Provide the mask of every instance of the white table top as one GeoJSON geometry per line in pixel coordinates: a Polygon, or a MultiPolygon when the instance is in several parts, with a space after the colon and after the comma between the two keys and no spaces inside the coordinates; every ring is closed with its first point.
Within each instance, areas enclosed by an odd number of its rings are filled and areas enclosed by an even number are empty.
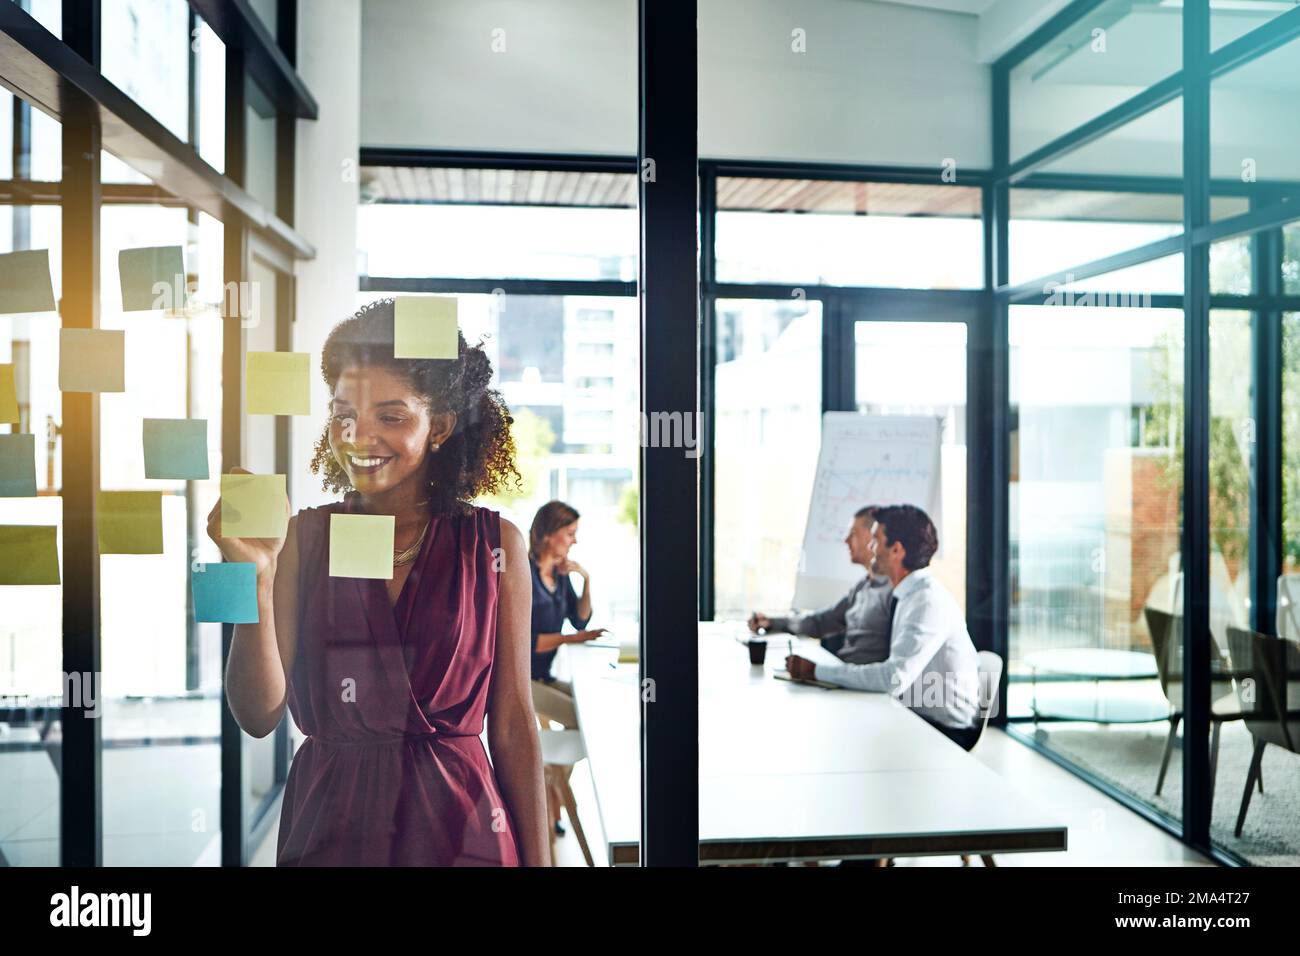
{"type": "MultiPolygon", "coordinates": [[[[1065,848],[1065,827],[1024,800],[990,769],[887,695],[825,689],[775,680],[771,671],[784,666],[785,637],[771,639],[766,665],[750,666],[747,649],[733,639],[742,624],[700,623],[700,827],[702,861],[790,860],[879,855],[970,854],[1065,848]]],[[[564,645],[609,855],[613,863],[635,863],[640,835],[640,703],[637,664],[614,665],[618,653],[609,649],[564,645]]],[[[793,638],[796,652],[808,658],[829,657],[816,640],[793,638]]]]}

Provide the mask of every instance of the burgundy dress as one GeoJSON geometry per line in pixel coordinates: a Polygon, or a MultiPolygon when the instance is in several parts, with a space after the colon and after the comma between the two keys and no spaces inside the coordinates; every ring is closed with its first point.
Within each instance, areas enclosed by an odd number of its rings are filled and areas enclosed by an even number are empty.
{"type": "Polygon", "coordinates": [[[513,826],[481,738],[492,682],[499,580],[500,514],[477,507],[468,515],[434,517],[395,606],[390,607],[384,580],[330,577],[328,573],[329,515],[354,511],[357,498],[352,493],[342,502],[298,512],[296,529],[300,564],[297,650],[287,699],[291,714],[307,738],[293,758],[286,785],[278,839],[277,865],[376,866],[520,865],[513,826]]]}

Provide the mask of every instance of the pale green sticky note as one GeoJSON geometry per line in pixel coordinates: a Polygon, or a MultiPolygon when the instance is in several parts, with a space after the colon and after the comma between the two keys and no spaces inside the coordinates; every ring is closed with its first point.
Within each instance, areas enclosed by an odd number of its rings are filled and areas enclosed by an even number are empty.
{"type": "Polygon", "coordinates": [[[329,576],[336,577],[386,579],[391,580],[393,576],[393,554],[395,530],[394,516],[388,515],[362,515],[332,514],[330,522],[329,560],[329,576]]]}
{"type": "Polygon", "coordinates": [[[0,314],[15,314],[52,311],[56,310],[49,265],[49,249],[17,251],[0,255],[0,314]]]}
{"type": "Polygon", "coordinates": [[[65,392],[124,392],[124,332],[120,330],[82,329],[60,329],[59,389],[65,392]]]}
{"type": "Polygon", "coordinates": [[[221,508],[221,537],[278,538],[285,535],[288,522],[286,503],[286,477],[282,475],[263,475],[230,474],[221,476],[220,488],[221,508]]]}
{"type": "Polygon", "coordinates": [[[0,526],[0,585],[57,585],[61,583],[57,543],[57,526],[0,526]]]}
{"type": "Polygon", "coordinates": [[[247,414],[296,415],[310,415],[309,353],[261,352],[248,352],[246,364],[247,414]]]}
{"type": "Polygon", "coordinates": [[[16,393],[15,376],[15,366],[11,364],[0,364],[0,423],[18,423],[20,419],[16,393]]]}
{"type": "Polygon", "coordinates": [[[99,491],[98,496],[98,512],[97,517],[100,554],[162,554],[163,547],[161,493],[146,491],[99,491]]]}
{"type": "Polygon", "coordinates": [[[395,358],[458,359],[458,300],[452,297],[436,296],[417,296],[413,297],[399,297],[395,300],[394,353],[395,358]]]}

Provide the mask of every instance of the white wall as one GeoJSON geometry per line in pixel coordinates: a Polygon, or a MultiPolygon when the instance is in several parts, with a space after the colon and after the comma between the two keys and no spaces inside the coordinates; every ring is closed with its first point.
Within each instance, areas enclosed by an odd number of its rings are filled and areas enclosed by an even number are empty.
{"type": "Polygon", "coordinates": [[[318,373],[321,346],[330,327],[354,312],[357,296],[356,234],[360,96],[359,92],[361,15],[360,0],[310,0],[310,15],[299,17],[299,50],[297,70],[319,105],[319,120],[297,122],[296,229],[317,248],[315,260],[299,263],[296,269],[296,321],[293,331],[293,350],[312,353],[312,416],[292,418],[290,474],[294,477],[293,506],[295,510],[336,499],[320,490],[319,479],[308,471],[313,445],[324,424],[328,395],[318,373]]]}
{"type": "MultiPolygon", "coordinates": [[[[935,165],[952,156],[960,167],[990,164],[990,83],[987,68],[977,62],[978,25],[975,17],[858,0],[700,0],[700,150],[705,157],[935,165]],[[792,51],[792,30],[803,29],[807,52],[792,51]]],[[[363,0],[361,139],[368,146],[634,154],[637,144],[637,4],[633,0],[363,0]],[[494,29],[504,30],[505,52],[493,52],[494,29]]]]}

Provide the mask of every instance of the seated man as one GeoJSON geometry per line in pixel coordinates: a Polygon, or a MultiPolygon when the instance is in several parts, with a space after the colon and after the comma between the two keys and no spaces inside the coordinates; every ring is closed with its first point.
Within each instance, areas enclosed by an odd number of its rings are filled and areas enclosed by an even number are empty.
{"type": "Polygon", "coordinates": [[[866,691],[889,692],[966,750],[973,746],[980,732],[978,659],[961,611],[952,595],[933,577],[928,565],[938,546],[936,528],[922,510],[910,505],[877,508],[871,544],[873,572],[887,576],[893,586],[887,658],[877,664],[816,663],[795,655],[787,657],[787,668],[793,679],[816,679],[866,691]]]}
{"type": "Polygon", "coordinates": [[[869,571],[836,605],[816,612],[792,617],[771,617],[755,612],[751,614],[748,624],[752,632],[762,628],[819,638],[825,648],[847,663],[863,664],[884,661],[887,655],[888,643],[890,581],[886,577],[869,572],[872,558],[871,545],[875,508],[869,505],[857,511],[845,540],[851,561],[869,571]]]}

